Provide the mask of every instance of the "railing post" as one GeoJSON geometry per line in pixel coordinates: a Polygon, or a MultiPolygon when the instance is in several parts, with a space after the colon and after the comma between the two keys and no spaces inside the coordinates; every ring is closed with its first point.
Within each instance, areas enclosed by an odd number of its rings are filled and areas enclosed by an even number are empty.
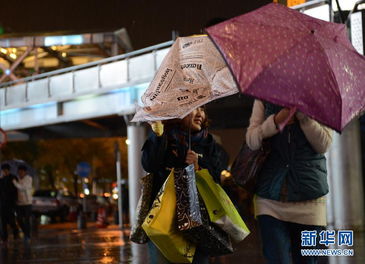
{"type": "Polygon", "coordinates": [[[7,106],[7,100],[8,102],[7,97],[7,95],[9,87],[5,87],[4,90],[5,88],[4,95],[4,106],[7,106]]]}
{"type": "Polygon", "coordinates": [[[130,63],[129,58],[126,58],[126,62],[127,68],[126,66],[127,70],[127,82],[131,81],[130,80],[130,68],[129,70],[130,66],[130,63]]]}
{"type": "Polygon", "coordinates": [[[28,102],[29,101],[28,94],[28,88],[29,84],[27,81],[25,84],[25,102],[28,102]]]}
{"type": "Polygon", "coordinates": [[[101,65],[100,63],[97,67],[97,84],[98,82],[97,86],[99,90],[101,87],[102,87],[100,75],[101,69],[101,65]]]}
{"type": "Polygon", "coordinates": [[[49,75],[47,78],[47,84],[48,98],[51,98],[51,90],[50,83],[51,81],[49,75]]]}
{"type": "Polygon", "coordinates": [[[73,71],[71,72],[72,80],[72,88],[71,86],[72,90],[73,95],[76,91],[75,86],[75,72],[73,71]]]}

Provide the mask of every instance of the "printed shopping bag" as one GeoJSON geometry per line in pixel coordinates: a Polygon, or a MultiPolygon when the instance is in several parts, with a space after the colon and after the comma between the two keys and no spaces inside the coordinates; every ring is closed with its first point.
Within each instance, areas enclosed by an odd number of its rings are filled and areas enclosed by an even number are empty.
{"type": "Polygon", "coordinates": [[[201,216],[199,199],[195,179],[194,165],[192,164],[184,168],[176,168],[174,171],[174,181],[176,194],[177,212],[177,219],[178,227],[180,231],[189,230],[202,225],[203,223],[202,216],[201,216]]]}
{"type": "Polygon", "coordinates": [[[250,232],[237,210],[228,196],[220,185],[215,182],[207,169],[203,169],[196,172],[196,179],[198,190],[203,199],[208,211],[211,221],[216,224],[220,227],[231,236],[232,239],[236,242],[242,241],[250,232]]]}
{"type": "Polygon", "coordinates": [[[196,244],[198,244],[200,249],[211,256],[217,256],[232,253],[233,251],[231,240],[228,234],[216,225],[211,223],[209,219],[209,215],[203,201],[198,192],[195,179],[194,165],[190,165],[185,168],[175,169],[174,178],[176,195],[177,217],[178,229],[184,233],[185,237],[196,244]]]}
{"type": "Polygon", "coordinates": [[[148,214],[150,209],[150,205],[152,201],[152,192],[153,174],[148,174],[144,176],[140,180],[142,187],[141,194],[137,205],[134,222],[131,229],[130,238],[131,241],[139,244],[143,244],[148,241],[148,237],[144,230],[143,231],[142,225],[145,219],[148,214]]]}
{"type": "Polygon", "coordinates": [[[195,244],[184,238],[182,233],[177,229],[176,214],[176,197],[174,183],[174,170],[172,170],[156,198],[153,203],[152,207],[142,226],[148,236],[161,252],[170,262],[177,263],[192,263],[196,248],[195,244]]]}

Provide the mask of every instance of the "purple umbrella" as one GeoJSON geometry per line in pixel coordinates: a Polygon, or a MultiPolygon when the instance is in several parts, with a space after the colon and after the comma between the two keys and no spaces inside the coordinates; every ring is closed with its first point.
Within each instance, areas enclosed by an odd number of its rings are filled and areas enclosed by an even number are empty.
{"type": "Polygon", "coordinates": [[[279,4],[272,3],[254,11],[231,19],[206,29],[210,37],[222,53],[236,80],[242,93],[279,105],[299,110],[320,122],[340,132],[349,121],[365,109],[365,58],[355,51],[348,38],[345,26],[341,24],[331,23],[313,18],[279,4]]]}

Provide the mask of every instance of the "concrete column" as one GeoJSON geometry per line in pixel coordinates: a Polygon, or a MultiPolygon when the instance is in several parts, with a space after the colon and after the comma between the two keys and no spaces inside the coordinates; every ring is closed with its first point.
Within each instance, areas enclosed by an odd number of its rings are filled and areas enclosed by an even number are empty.
{"type": "Polygon", "coordinates": [[[127,134],[129,142],[128,147],[128,175],[129,197],[129,209],[131,222],[133,220],[135,215],[135,211],[138,201],[140,195],[141,187],[139,182],[140,178],[146,174],[143,169],[141,163],[141,150],[146,137],[145,127],[134,123],[129,123],[127,129],[127,134]]]}
{"type": "MultiPolygon", "coordinates": [[[[128,122],[127,131],[127,136],[129,141],[128,148],[128,175],[129,197],[129,204],[130,220],[131,224],[135,217],[135,211],[141,191],[140,178],[146,174],[142,167],[141,162],[141,157],[142,153],[141,150],[144,142],[146,138],[146,132],[145,127],[135,123],[128,122]]],[[[147,245],[139,245],[131,242],[132,256],[132,264],[144,264],[148,262],[148,252],[147,245]]]]}
{"type": "Polygon", "coordinates": [[[364,195],[361,156],[361,144],[359,122],[357,119],[349,124],[343,132],[342,135],[334,133],[332,145],[328,154],[328,165],[330,192],[328,199],[328,225],[336,229],[346,229],[363,230],[365,217],[364,214],[364,195]]]}
{"type": "MultiPolygon", "coordinates": [[[[328,199],[328,229],[347,229],[354,230],[354,251],[356,256],[363,251],[364,239],[363,233],[364,225],[364,195],[361,156],[361,146],[359,121],[354,119],[343,132],[342,135],[335,133],[333,139],[333,143],[328,155],[328,169],[330,192],[328,199]]],[[[353,263],[353,257],[329,257],[329,264],[348,264],[353,263]]],[[[334,245],[329,247],[338,249],[338,246],[334,245]]],[[[358,259],[359,263],[362,261],[358,259]]]]}
{"type": "Polygon", "coordinates": [[[119,226],[122,230],[123,228],[123,220],[122,213],[123,203],[126,201],[123,201],[122,194],[122,177],[121,158],[121,154],[119,149],[119,145],[117,141],[116,140],[114,147],[115,148],[114,153],[115,151],[116,167],[117,184],[118,190],[118,220],[119,226]]]}

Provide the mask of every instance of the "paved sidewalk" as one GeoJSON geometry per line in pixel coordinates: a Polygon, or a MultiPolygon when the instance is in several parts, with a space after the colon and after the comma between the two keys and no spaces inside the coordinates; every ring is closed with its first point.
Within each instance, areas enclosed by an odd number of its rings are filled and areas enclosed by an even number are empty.
{"type": "MultiPolygon", "coordinates": [[[[88,223],[88,228],[84,230],[78,230],[75,223],[65,223],[63,224],[54,224],[40,227],[37,235],[33,237],[30,245],[23,244],[23,240],[15,241],[9,241],[8,248],[1,248],[0,253],[0,264],[87,264],[101,263],[99,264],[120,263],[145,264],[149,264],[147,250],[145,245],[137,245],[128,241],[129,233],[129,228],[122,231],[116,226],[112,225],[106,228],[98,228],[93,224],[88,223]]],[[[224,257],[213,259],[211,263],[216,264],[239,264],[243,263],[254,264],[264,264],[256,229],[255,224],[247,223],[253,232],[247,239],[237,245],[235,253],[224,257]]],[[[355,257],[339,258],[331,258],[330,263],[328,258],[322,258],[320,264],[328,263],[335,264],[365,264],[365,245],[364,232],[356,236],[354,240],[355,244],[355,257]]]]}

